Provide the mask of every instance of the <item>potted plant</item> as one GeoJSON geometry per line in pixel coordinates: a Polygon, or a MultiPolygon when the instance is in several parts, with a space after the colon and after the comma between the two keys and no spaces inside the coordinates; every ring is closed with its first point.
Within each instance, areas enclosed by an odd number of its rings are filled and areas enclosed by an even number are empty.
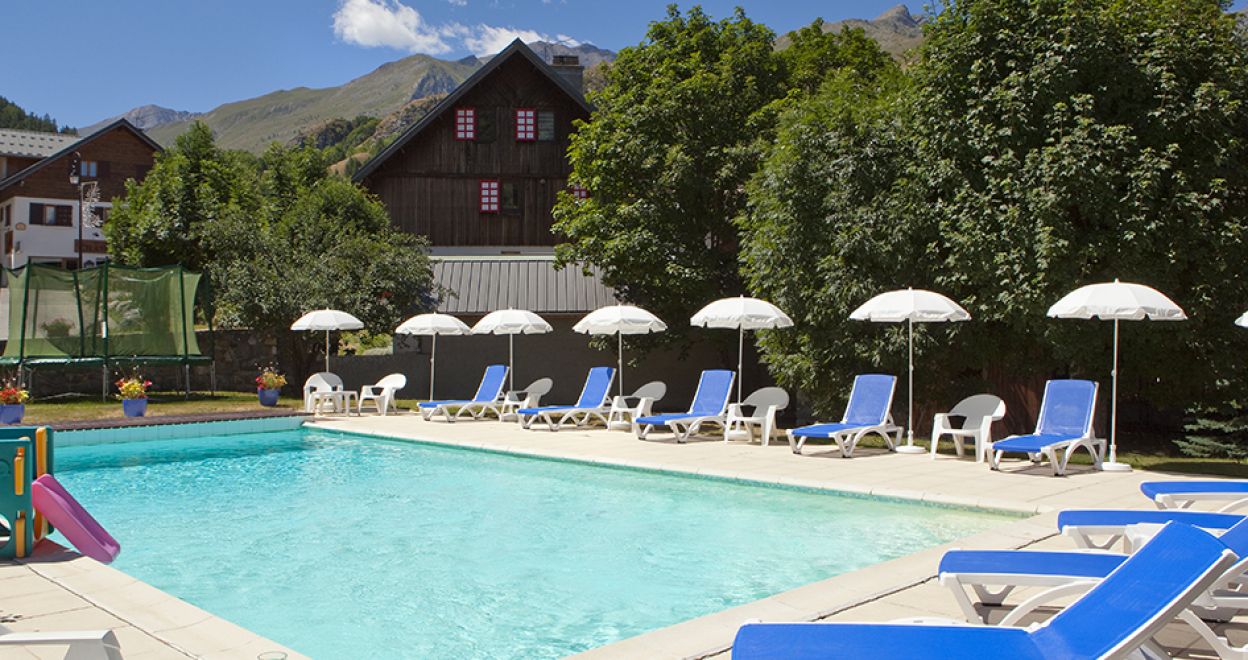
{"type": "Polygon", "coordinates": [[[131,375],[122,377],[115,382],[119,391],[119,395],[123,405],[123,411],[127,417],[140,417],[145,416],[147,405],[147,390],[152,385],[152,381],[144,379],[136,370],[131,375]]]}
{"type": "Polygon", "coordinates": [[[273,365],[261,367],[259,375],[255,379],[259,401],[261,405],[271,407],[277,405],[281,388],[287,384],[285,376],[273,365]]]}
{"type": "Polygon", "coordinates": [[[24,416],[25,404],[29,399],[29,392],[10,380],[5,382],[4,386],[0,391],[0,424],[20,424],[24,416]]]}

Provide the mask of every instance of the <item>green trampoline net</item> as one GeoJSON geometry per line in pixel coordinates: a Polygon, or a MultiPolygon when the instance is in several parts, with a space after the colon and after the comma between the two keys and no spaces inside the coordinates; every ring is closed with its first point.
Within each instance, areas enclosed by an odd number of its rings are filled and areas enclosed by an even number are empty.
{"type": "Polygon", "coordinates": [[[6,270],[10,288],[9,337],[0,364],[58,364],[117,361],[170,362],[204,361],[194,330],[194,303],[201,275],[178,267],[139,269],[108,264],[74,271],[33,263],[17,270],[6,270]]]}

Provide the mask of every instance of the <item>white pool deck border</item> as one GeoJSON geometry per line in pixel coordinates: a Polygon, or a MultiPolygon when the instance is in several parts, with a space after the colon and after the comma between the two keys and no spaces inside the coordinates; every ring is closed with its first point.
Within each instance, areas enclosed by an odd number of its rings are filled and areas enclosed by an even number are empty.
{"type": "MultiPolygon", "coordinates": [[[[415,414],[322,418],[308,421],[311,427],[377,437],[535,457],[843,492],[1011,512],[1020,516],[976,535],[584,652],[582,658],[708,658],[726,654],[738,627],[747,620],[782,621],[854,620],[877,621],[920,616],[960,617],[955,603],[935,581],[938,558],[949,548],[1071,547],[1069,540],[1057,536],[1055,512],[1069,508],[1153,508],[1137,489],[1141,481],[1188,477],[1151,472],[1105,473],[1074,466],[1069,477],[1052,477],[1049,468],[1015,462],[1005,472],[993,472],[984,464],[950,456],[906,455],[863,448],[853,459],[841,459],[832,446],[808,446],[804,456],[793,455],[782,438],[767,446],[705,437],[681,445],[662,435],[641,442],[630,433],[600,429],[523,430],[516,424],[493,421],[427,422],[415,414]]],[[[303,656],[124,574],[69,551],[49,547],[28,560],[0,563],[0,623],[16,630],[68,630],[110,628],[117,631],[125,658],[254,658],[263,651],[283,651],[293,660],[303,656]]],[[[1163,641],[1175,651],[1202,654],[1197,638],[1176,626],[1163,641]]],[[[774,555],[759,558],[760,571],[770,563],[804,560],[785,555],[784,539],[776,539],[774,555]]],[[[36,649],[15,654],[4,648],[0,659],[62,657],[36,649]]]]}

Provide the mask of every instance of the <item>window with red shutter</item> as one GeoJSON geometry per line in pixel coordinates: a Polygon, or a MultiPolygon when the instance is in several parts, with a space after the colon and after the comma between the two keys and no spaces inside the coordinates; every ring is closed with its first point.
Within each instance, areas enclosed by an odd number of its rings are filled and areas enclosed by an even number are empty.
{"type": "Polygon", "coordinates": [[[500,188],[498,180],[481,180],[479,184],[479,209],[481,213],[499,213],[499,194],[500,188]]]}
{"type": "Polygon", "coordinates": [[[571,193],[574,198],[582,200],[588,199],[589,195],[587,188],[578,184],[573,184],[571,187],[571,193]]]}
{"type": "Polygon", "coordinates": [[[536,110],[529,108],[521,108],[516,110],[515,114],[516,118],[516,141],[536,141],[537,134],[536,119],[536,110]]]}
{"type": "Polygon", "coordinates": [[[455,136],[456,140],[471,141],[476,139],[476,112],[475,108],[467,107],[456,108],[455,115],[455,136]]]}

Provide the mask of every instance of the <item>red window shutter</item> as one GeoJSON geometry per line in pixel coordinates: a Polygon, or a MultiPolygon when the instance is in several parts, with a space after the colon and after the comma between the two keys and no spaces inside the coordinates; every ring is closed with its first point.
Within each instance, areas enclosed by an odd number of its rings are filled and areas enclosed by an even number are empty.
{"type": "Polygon", "coordinates": [[[481,180],[479,184],[479,209],[481,213],[499,213],[499,199],[500,185],[498,180],[481,180]]]}
{"type": "Polygon", "coordinates": [[[574,198],[582,200],[588,199],[589,195],[587,188],[578,184],[571,185],[571,192],[574,198]]]}
{"type": "Polygon", "coordinates": [[[519,108],[515,110],[516,126],[516,141],[536,141],[536,110],[531,108],[519,108]]]}
{"type": "Polygon", "coordinates": [[[475,108],[469,107],[463,107],[455,109],[455,139],[463,141],[473,141],[476,137],[476,112],[475,108]]]}

